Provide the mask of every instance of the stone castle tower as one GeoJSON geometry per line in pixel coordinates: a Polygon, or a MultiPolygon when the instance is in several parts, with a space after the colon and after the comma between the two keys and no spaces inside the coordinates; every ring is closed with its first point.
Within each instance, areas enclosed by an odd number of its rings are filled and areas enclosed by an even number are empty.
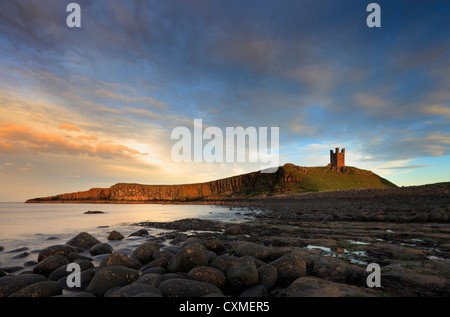
{"type": "Polygon", "coordinates": [[[336,148],[334,154],[332,149],[331,151],[330,149],[330,162],[329,166],[332,168],[337,168],[335,169],[339,170],[344,167],[345,167],[345,148],[342,149],[340,153],[339,150],[339,148],[336,148]]]}

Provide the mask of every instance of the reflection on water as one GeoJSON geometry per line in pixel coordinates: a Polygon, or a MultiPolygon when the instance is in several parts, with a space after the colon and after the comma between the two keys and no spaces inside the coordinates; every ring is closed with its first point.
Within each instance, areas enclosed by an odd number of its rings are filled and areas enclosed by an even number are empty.
{"type": "MultiPolygon", "coordinates": [[[[197,218],[224,221],[241,221],[248,218],[245,210],[232,209],[225,207],[210,205],[169,205],[147,204],[35,204],[13,203],[0,203],[0,249],[5,248],[0,253],[0,267],[17,265],[22,266],[28,261],[36,261],[38,252],[43,248],[55,244],[63,244],[80,232],[88,232],[101,241],[110,243],[115,249],[120,246],[124,248],[133,247],[133,243],[139,243],[134,236],[121,241],[107,241],[107,235],[113,230],[119,231],[126,237],[140,228],[132,224],[146,221],[157,222],[172,221],[187,218],[197,218]],[[87,211],[100,211],[105,212],[100,214],[83,214],[87,211]],[[14,251],[19,248],[28,248],[21,251],[14,251]]],[[[151,235],[158,235],[166,231],[158,229],[147,229],[151,235]]]]}

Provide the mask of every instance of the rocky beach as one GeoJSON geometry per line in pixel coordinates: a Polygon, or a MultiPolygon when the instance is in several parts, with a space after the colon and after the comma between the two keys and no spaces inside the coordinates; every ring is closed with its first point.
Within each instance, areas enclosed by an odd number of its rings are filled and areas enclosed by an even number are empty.
{"type": "MultiPolygon", "coordinates": [[[[36,253],[36,261],[25,261],[23,267],[0,267],[0,297],[47,297],[54,296],[73,297],[312,297],[437,297],[450,295],[450,187],[448,183],[398,188],[351,190],[238,198],[207,203],[225,205],[253,216],[251,220],[233,223],[191,218],[168,222],[146,222],[136,223],[143,228],[128,237],[113,229],[107,236],[96,236],[83,232],[64,242],[49,245],[36,253]],[[367,265],[376,262],[381,268],[381,287],[367,287],[367,265]],[[66,269],[70,263],[77,263],[81,269],[81,286],[69,287],[66,279],[72,273],[66,269]],[[115,241],[134,240],[134,247],[122,248],[115,241]],[[148,234],[153,227],[162,230],[156,235],[148,234]]],[[[17,250],[10,256],[19,256],[26,251],[17,250]]],[[[8,246],[0,246],[0,252],[7,252],[8,246]]]]}

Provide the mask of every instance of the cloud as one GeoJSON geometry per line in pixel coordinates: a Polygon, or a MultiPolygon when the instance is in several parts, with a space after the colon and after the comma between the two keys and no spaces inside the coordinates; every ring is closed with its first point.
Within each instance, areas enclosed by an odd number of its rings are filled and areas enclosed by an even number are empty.
{"type": "Polygon", "coordinates": [[[64,123],[65,124],[61,124],[58,128],[60,129],[64,129],[66,130],[79,132],[81,131],[77,126],[64,123]]]}
{"type": "Polygon", "coordinates": [[[148,155],[148,153],[142,153],[136,150],[126,146],[118,144],[104,143],[90,143],[74,142],[69,140],[65,137],[54,133],[47,133],[36,131],[26,126],[7,122],[0,122],[0,152],[9,153],[24,153],[28,152],[37,153],[57,153],[73,155],[85,155],[111,159],[114,158],[125,158],[129,159],[144,155],[148,155]]]}

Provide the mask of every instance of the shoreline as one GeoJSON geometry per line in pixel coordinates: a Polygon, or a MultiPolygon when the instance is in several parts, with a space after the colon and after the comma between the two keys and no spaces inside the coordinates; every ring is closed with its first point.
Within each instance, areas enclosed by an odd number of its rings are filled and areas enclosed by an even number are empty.
{"type": "MultiPolygon", "coordinates": [[[[222,201],[220,205],[235,209],[246,209],[254,218],[250,221],[235,223],[194,218],[163,222],[140,222],[132,224],[148,231],[155,229],[163,230],[156,236],[142,235],[127,252],[117,247],[87,262],[89,278],[82,289],[63,291],[65,279],[50,282],[58,291],[50,294],[38,289],[48,296],[137,296],[162,297],[182,296],[186,297],[209,296],[254,296],[267,298],[282,297],[443,297],[450,297],[450,197],[448,184],[436,184],[427,186],[377,190],[350,190],[334,192],[320,192],[297,195],[258,197],[222,201]],[[376,262],[381,268],[381,288],[369,288],[367,282],[368,274],[367,265],[376,262]],[[122,271],[135,277],[132,281],[122,282],[119,277],[122,271]],[[115,278],[109,279],[107,274],[114,274],[115,278]],[[104,287],[106,279],[112,282],[104,287]]],[[[90,250],[110,242],[104,237],[88,237],[82,240],[97,240],[89,248],[77,249],[79,255],[89,258],[90,250]]],[[[0,295],[2,290],[2,279],[20,279],[19,275],[7,272],[0,280],[0,295]]],[[[40,262],[30,268],[32,275],[38,275],[40,262]]],[[[18,296],[28,293],[22,289],[8,295],[18,296]]],[[[63,254],[62,258],[72,258],[68,254],[63,254]]]]}

